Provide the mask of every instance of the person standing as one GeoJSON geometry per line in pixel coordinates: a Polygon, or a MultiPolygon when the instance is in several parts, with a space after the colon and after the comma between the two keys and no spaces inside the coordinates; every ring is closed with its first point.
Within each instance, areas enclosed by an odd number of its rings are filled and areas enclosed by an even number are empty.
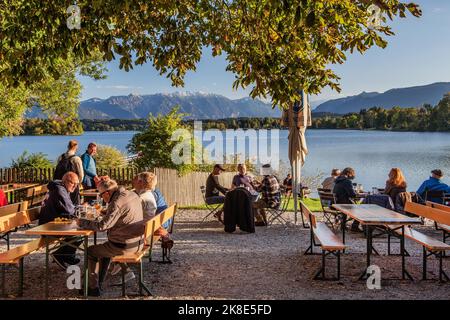
{"type": "Polygon", "coordinates": [[[95,187],[99,180],[96,169],[96,161],[94,157],[97,152],[97,146],[94,142],[90,142],[88,146],[86,152],[81,156],[82,164],[84,172],[84,176],[82,184],[85,189],[90,189],[95,187]]]}
{"type": "MultiPolygon", "coordinates": [[[[84,173],[83,166],[81,158],[76,155],[78,148],[78,142],[75,140],[70,140],[68,144],[68,150],[58,158],[57,165],[55,169],[54,180],[61,180],[64,174],[70,171],[76,173],[78,177],[78,181],[81,183],[84,177],[84,173]]],[[[80,205],[80,197],[79,184],[76,188],[70,195],[72,202],[76,205],[80,205]]]]}

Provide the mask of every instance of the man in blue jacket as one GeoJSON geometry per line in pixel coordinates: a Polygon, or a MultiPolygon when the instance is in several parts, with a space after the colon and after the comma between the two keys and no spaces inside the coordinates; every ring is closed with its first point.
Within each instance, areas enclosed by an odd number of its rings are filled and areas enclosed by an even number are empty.
{"type": "Polygon", "coordinates": [[[426,197],[426,193],[430,191],[442,191],[445,193],[450,193],[450,187],[446,184],[441,182],[440,179],[444,176],[443,172],[439,169],[436,169],[431,171],[432,174],[430,178],[422,183],[417,192],[420,196],[423,199],[442,204],[443,200],[442,197],[438,198],[431,198],[425,199],[426,197]]]}
{"type": "MultiPolygon", "coordinates": [[[[47,187],[49,191],[43,203],[39,218],[39,225],[41,225],[52,221],[58,217],[62,217],[69,218],[74,217],[76,208],[71,199],[70,193],[73,193],[79,184],[78,175],[74,172],[69,171],[63,176],[62,180],[56,180],[49,182],[47,187]]],[[[69,242],[70,240],[75,247],[64,245],[51,254],[54,260],[64,271],[69,265],[79,264],[80,260],[75,257],[76,248],[82,243],[82,240],[75,239],[75,237],[66,237],[65,241],[69,242]]]]}
{"type": "Polygon", "coordinates": [[[83,167],[84,171],[84,177],[82,183],[84,188],[87,189],[95,188],[97,181],[98,183],[98,178],[96,168],[96,161],[94,157],[97,151],[97,145],[91,141],[88,146],[87,150],[81,157],[83,167]]]}

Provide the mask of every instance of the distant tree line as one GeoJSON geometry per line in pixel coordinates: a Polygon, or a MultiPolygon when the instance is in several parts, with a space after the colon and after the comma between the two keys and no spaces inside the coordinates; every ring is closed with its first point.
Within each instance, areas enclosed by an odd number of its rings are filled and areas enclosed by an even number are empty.
{"type": "Polygon", "coordinates": [[[25,120],[22,126],[22,135],[79,135],[83,134],[83,124],[77,119],[72,119],[68,120],[60,118],[45,119],[41,118],[31,118],[25,120]]]}
{"type": "MultiPolygon", "coordinates": [[[[362,110],[358,113],[350,113],[342,115],[324,113],[318,114],[313,114],[312,128],[321,129],[366,129],[408,131],[450,131],[450,94],[447,94],[436,106],[425,105],[419,108],[407,108],[395,107],[391,109],[385,109],[378,107],[362,110]]],[[[84,131],[144,131],[148,126],[148,119],[137,119],[125,120],[121,119],[95,120],[86,119],[67,122],[55,119],[26,119],[24,126],[24,134],[30,135],[53,134],[57,135],[80,134],[84,131]]],[[[267,118],[234,118],[207,120],[202,120],[202,126],[204,130],[211,129],[223,130],[228,129],[287,129],[281,125],[281,118],[265,117],[267,118]]],[[[194,120],[185,120],[181,123],[192,126],[194,120]]]]}
{"type": "Polygon", "coordinates": [[[324,116],[313,119],[313,128],[324,129],[368,129],[387,130],[410,131],[450,131],[450,95],[448,94],[434,107],[428,104],[420,108],[405,108],[395,107],[391,109],[385,109],[377,107],[362,110],[358,113],[351,113],[341,116],[324,116]]]}

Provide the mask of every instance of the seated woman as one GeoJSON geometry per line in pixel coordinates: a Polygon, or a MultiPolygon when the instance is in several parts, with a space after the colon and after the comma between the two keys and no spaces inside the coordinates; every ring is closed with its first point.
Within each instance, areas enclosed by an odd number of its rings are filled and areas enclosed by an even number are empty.
{"type": "Polygon", "coordinates": [[[394,203],[395,203],[397,195],[402,192],[406,192],[406,189],[407,185],[404,176],[402,172],[399,168],[392,168],[390,172],[389,173],[389,178],[386,182],[386,186],[384,192],[384,194],[389,195],[393,202],[394,203]]]}
{"type": "MultiPolygon", "coordinates": [[[[157,177],[154,173],[150,172],[142,172],[137,175],[133,180],[132,184],[136,192],[142,200],[143,211],[144,219],[145,221],[149,220],[155,216],[157,211],[157,203],[153,192],[155,189],[157,182],[157,177]]],[[[153,234],[161,236],[162,243],[163,247],[168,247],[168,248],[173,246],[173,241],[170,237],[169,232],[163,227],[158,228],[153,234]]]]}

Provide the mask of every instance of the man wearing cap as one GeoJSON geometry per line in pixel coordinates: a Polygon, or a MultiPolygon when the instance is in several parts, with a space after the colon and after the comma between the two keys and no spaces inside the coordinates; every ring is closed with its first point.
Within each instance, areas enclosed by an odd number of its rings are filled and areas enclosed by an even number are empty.
{"type": "MultiPolygon", "coordinates": [[[[440,179],[443,177],[443,173],[441,169],[436,169],[431,171],[431,177],[423,182],[417,191],[417,195],[418,193],[424,200],[425,198],[426,192],[431,191],[442,191],[446,193],[450,193],[450,187],[446,184],[441,182],[440,179]]],[[[427,200],[429,200],[433,202],[440,203],[442,203],[442,198],[431,198],[427,200]]]]}
{"type": "Polygon", "coordinates": [[[205,196],[207,204],[215,204],[224,203],[225,195],[228,189],[220,185],[218,177],[222,171],[226,171],[220,164],[216,164],[213,169],[212,173],[208,177],[206,183],[206,187],[205,196]],[[220,195],[219,192],[223,194],[223,196],[220,195]]]}

